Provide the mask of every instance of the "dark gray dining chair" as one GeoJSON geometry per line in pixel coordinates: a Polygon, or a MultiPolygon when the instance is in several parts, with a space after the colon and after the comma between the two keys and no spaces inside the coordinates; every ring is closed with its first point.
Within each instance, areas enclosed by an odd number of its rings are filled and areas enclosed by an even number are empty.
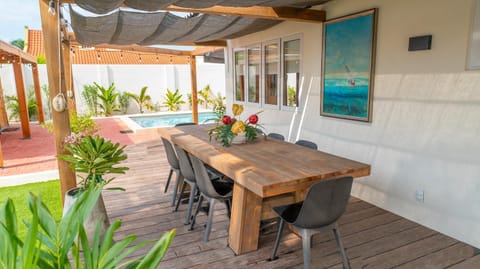
{"type": "Polygon", "coordinates": [[[166,193],[168,189],[173,173],[174,171],[176,174],[175,188],[174,190],[171,205],[175,205],[176,197],[177,197],[178,187],[180,181],[181,175],[179,163],[177,156],[173,147],[170,141],[162,137],[162,142],[164,146],[167,157],[167,160],[170,166],[170,169],[166,184],[165,186],[164,193],[166,193]]]}
{"type": "Polygon", "coordinates": [[[190,224],[190,220],[195,196],[198,190],[196,178],[187,152],[182,148],[177,145],[174,145],[178,158],[179,162],[180,170],[184,178],[180,193],[177,200],[176,206],[174,211],[177,211],[181,201],[184,192],[187,184],[190,185],[190,192],[188,205],[184,224],[186,225],[190,224]]]}
{"type": "Polygon", "coordinates": [[[342,256],[343,268],[349,269],[350,265],[339,234],[337,221],[345,211],[350,195],[353,177],[344,177],[342,178],[321,181],[313,185],[308,191],[304,201],[284,206],[274,207],[273,210],[279,217],[279,226],[277,235],[272,254],[270,259],[273,260],[277,258],[276,254],[277,252],[285,222],[295,227],[301,235],[302,239],[303,256],[305,269],[310,268],[311,258],[311,236],[322,230],[328,229],[332,229],[339,249],[342,256]]]}
{"type": "Polygon", "coordinates": [[[269,133],[267,136],[267,137],[275,139],[284,141],[285,140],[284,136],[278,133],[269,133]]]}
{"type": "Polygon", "coordinates": [[[220,180],[213,181],[209,178],[206,166],[201,160],[190,154],[190,158],[197,180],[197,185],[200,192],[199,200],[195,211],[192,217],[190,230],[193,230],[197,216],[202,205],[203,199],[207,200],[209,204],[208,217],[206,228],[204,236],[204,241],[208,241],[212,226],[214,206],[217,201],[226,202],[228,216],[230,217],[231,203],[233,192],[233,182],[230,181],[220,180]]]}
{"type": "Polygon", "coordinates": [[[295,142],[295,144],[309,148],[316,150],[318,149],[318,145],[313,142],[306,140],[299,140],[295,142]]]}

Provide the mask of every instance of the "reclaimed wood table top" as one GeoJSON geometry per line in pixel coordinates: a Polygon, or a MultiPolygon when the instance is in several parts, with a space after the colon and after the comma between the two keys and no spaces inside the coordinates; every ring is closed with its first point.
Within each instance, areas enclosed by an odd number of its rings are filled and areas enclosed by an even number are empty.
{"type": "Polygon", "coordinates": [[[210,141],[208,131],[214,125],[190,125],[174,127],[160,128],[157,130],[161,136],[171,141],[234,180],[236,184],[239,184],[263,198],[291,192],[307,188],[316,181],[349,175],[355,177],[366,176],[370,174],[370,165],[348,159],[320,151],[314,150],[287,142],[260,136],[253,142],[225,147],[215,140],[210,141]]]}

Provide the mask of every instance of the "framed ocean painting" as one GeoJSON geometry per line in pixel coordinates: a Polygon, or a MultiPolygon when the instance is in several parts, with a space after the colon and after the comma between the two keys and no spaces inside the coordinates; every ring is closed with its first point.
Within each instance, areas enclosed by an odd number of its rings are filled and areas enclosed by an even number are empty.
{"type": "Polygon", "coordinates": [[[322,82],[321,93],[321,115],[340,118],[370,122],[372,117],[372,109],[373,87],[376,33],[376,17],[377,9],[369,10],[329,20],[324,23],[323,34],[322,82]]]}

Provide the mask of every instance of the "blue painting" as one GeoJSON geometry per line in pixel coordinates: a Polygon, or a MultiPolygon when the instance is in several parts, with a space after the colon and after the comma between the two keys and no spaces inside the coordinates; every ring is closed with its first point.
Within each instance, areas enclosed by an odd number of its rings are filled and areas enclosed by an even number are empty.
{"type": "Polygon", "coordinates": [[[371,108],[372,104],[371,100],[373,93],[373,70],[376,20],[375,17],[376,9],[370,10],[340,18],[330,20],[324,23],[323,69],[321,115],[364,121],[371,121],[371,108]]]}

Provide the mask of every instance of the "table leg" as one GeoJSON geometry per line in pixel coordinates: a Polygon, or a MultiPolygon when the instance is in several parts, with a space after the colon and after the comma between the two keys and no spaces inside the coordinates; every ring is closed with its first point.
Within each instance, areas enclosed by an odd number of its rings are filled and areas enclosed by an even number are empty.
{"type": "Polygon", "coordinates": [[[245,188],[235,183],[233,193],[232,208],[229,233],[229,247],[238,255],[252,251],[257,250],[259,237],[260,222],[262,207],[262,198],[245,188]]]}

